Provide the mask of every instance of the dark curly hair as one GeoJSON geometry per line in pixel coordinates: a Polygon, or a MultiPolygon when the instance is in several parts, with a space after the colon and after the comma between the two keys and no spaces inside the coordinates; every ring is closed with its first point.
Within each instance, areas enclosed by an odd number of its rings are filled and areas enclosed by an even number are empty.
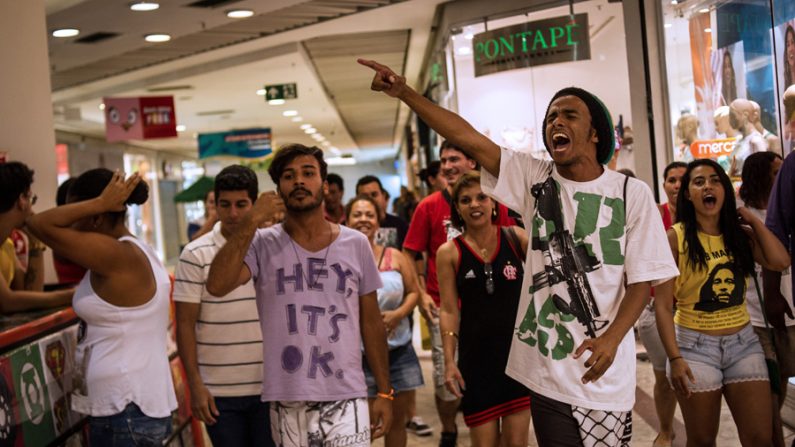
{"type": "Polygon", "coordinates": [[[5,213],[11,209],[20,196],[29,192],[33,181],[34,171],[24,164],[20,162],[10,162],[0,164],[0,213],[5,213]]]}
{"type": "Polygon", "coordinates": [[[744,163],[742,171],[742,184],[739,190],[739,196],[747,206],[759,209],[765,209],[774,181],[771,171],[773,162],[777,159],[781,159],[781,156],[774,152],[765,151],[751,154],[744,163]]]}
{"type": "Polygon", "coordinates": [[[289,144],[281,147],[277,150],[268,169],[268,172],[273,182],[278,185],[282,174],[287,165],[295,158],[306,155],[314,157],[318,162],[320,170],[321,179],[325,181],[328,175],[327,168],[327,164],[324,159],[323,152],[321,149],[315,146],[310,147],[300,144],[289,144]]]}
{"type": "Polygon", "coordinates": [[[224,168],[216,177],[214,183],[215,201],[218,202],[221,191],[236,191],[245,190],[253,204],[256,200],[258,195],[258,179],[254,171],[247,167],[240,165],[231,165],[224,168]]]}
{"type": "MultiPolygon", "coordinates": [[[[67,195],[67,203],[77,202],[92,199],[100,196],[103,191],[113,178],[114,173],[108,169],[104,168],[96,168],[85,172],[76,178],[69,187],[67,195]]],[[[145,203],[148,199],[149,186],[143,179],[136,187],[130,195],[125,203],[127,205],[139,205],[145,203]]],[[[115,225],[125,217],[126,211],[114,211],[106,213],[110,218],[112,224],[115,225]]]]}
{"type": "Polygon", "coordinates": [[[719,226],[727,255],[735,264],[744,277],[754,271],[754,261],[748,237],[739,224],[732,184],[724,169],[716,162],[710,159],[697,159],[690,163],[682,178],[682,184],[677,199],[677,222],[682,222],[684,229],[684,248],[687,252],[688,261],[697,271],[707,268],[707,255],[698,238],[698,226],[695,208],[692,202],[687,196],[693,170],[700,166],[707,166],[712,167],[718,176],[724,191],[724,202],[720,211],[719,220],[719,226]]]}

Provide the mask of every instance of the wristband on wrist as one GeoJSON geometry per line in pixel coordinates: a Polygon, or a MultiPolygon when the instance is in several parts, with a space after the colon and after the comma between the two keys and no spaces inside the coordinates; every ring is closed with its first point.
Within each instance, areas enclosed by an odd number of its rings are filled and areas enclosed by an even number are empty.
{"type": "Polygon", "coordinates": [[[671,363],[676,360],[681,359],[682,359],[682,356],[676,356],[674,357],[669,359],[670,364],[671,363]]]}
{"type": "Polygon", "coordinates": [[[376,394],[377,398],[382,398],[391,401],[395,400],[394,399],[394,395],[395,393],[394,388],[390,388],[389,392],[387,393],[383,393],[379,392],[376,394]]]}

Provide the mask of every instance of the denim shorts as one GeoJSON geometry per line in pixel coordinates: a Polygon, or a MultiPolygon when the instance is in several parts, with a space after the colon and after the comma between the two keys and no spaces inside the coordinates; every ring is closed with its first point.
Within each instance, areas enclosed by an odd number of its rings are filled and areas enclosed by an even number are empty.
{"type": "MultiPolygon", "coordinates": [[[[411,343],[389,350],[389,373],[391,385],[396,393],[419,388],[424,385],[422,373],[418,357],[411,343]]],[[[377,392],[376,381],[365,359],[364,365],[365,378],[368,389],[368,396],[375,399],[377,392]]]]}
{"type": "Polygon", "coordinates": [[[654,370],[664,372],[666,371],[666,366],[667,356],[657,328],[653,304],[648,304],[639,318],[638,327],[638,334],[641,341],[645,348],[650,361],[654,370]]]}
{"type": "MultiPolygon", "coordinates": [[[[708,335],[676,325],[676,339],[680,350],[680,354],[688,364],[695,378],[695,383],[688,383],[689,388],[694,392],[705,392],[718,390],[728,384],[749,381],[769,381],[768,372],[761,344],[751,325],[749,324],[733,335],[719,336],[708,335]]],[[[670,379],[670,363],[666,370],[670,379]]]]}
{"type": "Polygon", "coordinates": [[[145,415],[135,403],[130,403],[119,413],[114,415],[89,418],[90,445],[116,447],[151,446],[162,446],[171,433],[172,427],[172,420],[170,416],[162,418],[155,418],[145,415]]]}

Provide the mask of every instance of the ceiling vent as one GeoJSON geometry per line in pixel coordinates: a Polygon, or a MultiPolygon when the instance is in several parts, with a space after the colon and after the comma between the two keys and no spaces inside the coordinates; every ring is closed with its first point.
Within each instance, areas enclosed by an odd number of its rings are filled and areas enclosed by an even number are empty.
{"type": "Polygon", "coordinates": [[[241,1],[242,0],[199,0],[185,5],[189,7],[202,8],[208,8],[212,9],[222,7],[234,3],[241,1]]]}
{"type": "Polygon", "coordinates": [[[235,110],[228,109],[226,110],[204,111],[195,113],[198,116],[206,116],[223,115],[227,115],[231,114],[235,112],[235,110]]]}
{"type": "Polygon", "coordinates": [[[114,38],[120,35],[120,33],[110,32],[94,32],[96,33],[89,34],[75,40],[74,41],[75,43],[88,44],[93,44],[105,41],[106,40],[114,38]]]}
{"type": "Polygon", "coordinates": [[[164,86],[148,88],[147,91],[152,93],[157,92],[164,92],[184,90],[192,90],[194,87],[190,85],[172,85],[170,86],[164,86]]]}

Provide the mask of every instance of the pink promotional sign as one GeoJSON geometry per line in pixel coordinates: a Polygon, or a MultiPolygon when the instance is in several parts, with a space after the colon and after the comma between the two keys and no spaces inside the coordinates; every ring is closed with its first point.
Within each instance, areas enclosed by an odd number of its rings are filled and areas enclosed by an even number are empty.
{"type": "Polygon", "coordinates": [[[177,137],[174,101],[172,96],[162,96],[160,97],[116,98],[102,98],[105,106],[106,138],[108,142],[122,141],[136,139],[149,139],[177,137]]]}

